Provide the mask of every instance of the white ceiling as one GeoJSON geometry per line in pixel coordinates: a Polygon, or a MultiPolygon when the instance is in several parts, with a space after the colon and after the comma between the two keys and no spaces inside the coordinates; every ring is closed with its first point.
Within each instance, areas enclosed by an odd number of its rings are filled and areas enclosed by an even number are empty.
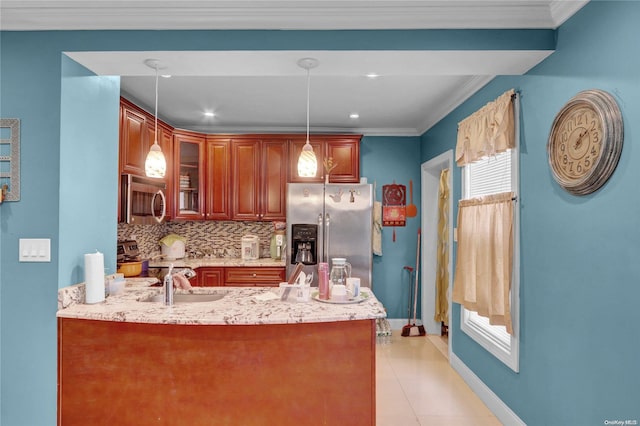
{"type": "MultiPolygon", "coordinates": [[[[122,75],[121,86],[125,95],[153,112],[154,98],[154,71],[143,64],[146,58],[158,59],[172,77],[159,79],[159,115],[174,126],[208,132],[301,132],[306,126],[306,72],[295,64],[302,57],[315,57],[320,65],[311,71],[311,131],[342,132],[387,135],[420,135],[497,75],[516,75],[525,73],[554,52],[546,51],[435,51],[262,51],[162,52],[66,52],[70,57],[100,75],[122,75]],[[217,117],[205,118],[204,111],[214,111],[217,117]],[[364,76],[371,72],[380,74],[375,80],[364,76]],[[348,118],[353,111],[361,114],[359,119],[348,118]]],[[[91,1],[3,0],[0,4],[0,27],[4,30],[151,29],[445,29],[556,28],[586,4],[586,0],[517,0],[379,1],[361,0],[231,1],[95,0],[91,1]]]]}

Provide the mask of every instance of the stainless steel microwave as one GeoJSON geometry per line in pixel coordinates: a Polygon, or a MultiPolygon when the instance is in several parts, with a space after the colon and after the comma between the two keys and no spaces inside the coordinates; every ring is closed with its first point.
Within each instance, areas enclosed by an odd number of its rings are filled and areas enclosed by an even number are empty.
{"type": "Polygon", "coordinates": [[[130,174],[123,174],[121,177],[121,221],[131,224],[153,224],[162,223],[166,215],[166,186],[165,182],[149,178],[137,176],[130,174]]]}

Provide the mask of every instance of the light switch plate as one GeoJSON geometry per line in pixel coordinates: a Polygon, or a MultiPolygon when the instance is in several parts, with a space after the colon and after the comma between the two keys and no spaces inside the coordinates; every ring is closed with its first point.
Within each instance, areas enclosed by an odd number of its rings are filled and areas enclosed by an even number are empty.
{"type": "Polygon", "coordinates": [[[50,239],[19,239],[19,262],[51,262],[50,239]]]}

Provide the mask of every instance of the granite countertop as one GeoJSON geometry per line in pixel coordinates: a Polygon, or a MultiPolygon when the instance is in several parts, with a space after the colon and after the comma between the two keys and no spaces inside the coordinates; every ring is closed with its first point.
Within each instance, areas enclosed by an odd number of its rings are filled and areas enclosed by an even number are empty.
{"type": "Polygon", "coordinates": [[[159,287],[148,287],[157,280],[153,278],[127,279],[125,291],[118,295],[111,295],[103,302],[95,304],[84,304],[84,283],[60,289],[58,293],[58,308],[57,317],[96,320],[161,324],[208,325],[249,325],[327,322],[374,319],[386,317],[385,309],[369,288],[363,288],[362,292],[368,295],[362,302],[350,304],[335,304],[311,300],[307,302],[287,302],[279,299],[261,300],[270,293],[279,296],[279,289],[268,287],[194,287],[191,291],[179,290],[175,293],[195,293],[204,294],[220,292],[226,292],[225,296],[218,301],[175,304],[169,307],[159,302],[140,302],[148,297],[162,293],[163,289],[159,287]]]}
{"type": "Polygon", "coordinates": [[[149,263],[149,268],[168,268],[172,263],[175,268],[190,268],[194,269],[200,267],[285,267],[286,265],[285,260],[274,260],[270,258],[260,258],[257,260],[246,261],[239,258],[182,258],[184,259],[170,260],[163,259],[151,260],[149,263]]]}

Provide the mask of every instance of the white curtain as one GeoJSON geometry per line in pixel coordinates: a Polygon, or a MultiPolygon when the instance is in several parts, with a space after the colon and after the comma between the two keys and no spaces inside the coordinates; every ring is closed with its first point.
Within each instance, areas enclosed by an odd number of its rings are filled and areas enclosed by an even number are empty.
{"type": "Polygon", "coordinates": [[[490,325],[504,325],[508,333],[513,335],[510,305],[510,288],[513,259],[513,224],[514,192],[508,192],[459,201],[458,218],[458,241],[453,296],[453,301],[489,319],[490,325]]]}

